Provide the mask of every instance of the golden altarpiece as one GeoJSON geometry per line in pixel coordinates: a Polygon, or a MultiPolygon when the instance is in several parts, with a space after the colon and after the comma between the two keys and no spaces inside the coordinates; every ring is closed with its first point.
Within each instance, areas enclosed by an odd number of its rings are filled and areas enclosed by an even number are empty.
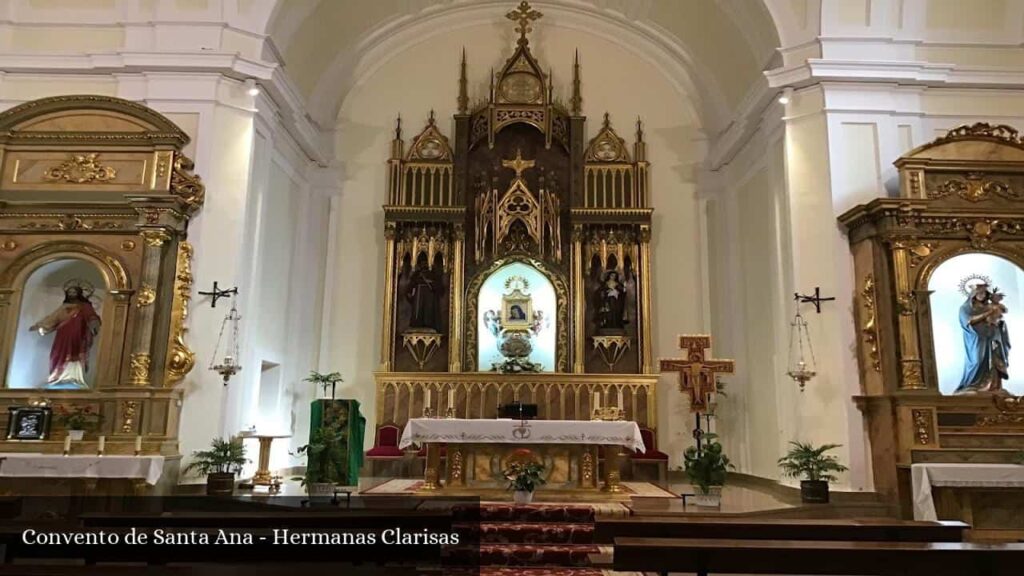
{"type": "MultiPolygon", "coordinates": [[[[106,453],[132,454],[138,437],[143,439],[142,453],[167,455],[176,466],[178,423],[182,392],[179,385],[196,360],[185,342],[187,309],[192,285],[190,244],[184,239],[189,218],[203,205],[204,186],[191,171],[193,162],[181,152],[190,139],[169,120],[145,106],[115,98],[99,96],[60,96],[29,102],[0,114],[0,372],[5,378],[0,393],[0,418],[8,419],[8,407],[46,401],[55,411],[88,408],[102,417],[98,427],[74,450],[95,454],[98,435],[106,436],[106,453]],[[93,341],[85,373],[88,383],[78,389],[57,389],[47,385],[46,340],[26,326],[37,306],[48,311],[59,305],[69,285],[81,287],[101,320],[93,341]],[[35,356],[32,347],[46,346],[35,356]]],[[[48,438],[35,442],[4,440],[0,451],[60,452],[65,431],[55,422],[48,438]]]]}
{"type": "MultiPolygon", "coordinates": [[[[862,390],[856,401],[866,417],[876,489],[909,510],[911,464],[931,462],[1009,462],[1024,445],[1024,405],[1011,393],[1024,368],[1009,351],[1009,380],[998,376],[981,386],[971,386],[972,361],[966,358],[962,311],[976,292],[1000,293],[1010,298],[993,324],[1009,325],[1010,342],[1014,340],[1017,300],[1024,275],[1024,142],[1013,128],[982,123],[959,127],[897,159],[900,181],[900,197],[883,198],[853,208],[839,218],[848,231],[855,265],[855,308],[862,390]]],[[[979,524],[992,519],[975,517],[979,524]]]]}
{"type": "Polygon", "coordinates": [[[424,127],[407,145],[399,118],[388,164],[387,203],[384,207],[386,250],[381,371],[376,374],[377,423],[403,426],[408,419],[428,413],[466,418],[495,418],[501,405],[516,401],[537,405],[539,419],[589,420],[596,405],[623,407],[627,419],[655,428],[655,364],[651,356],[651,214],[645,145],[639,119],[632,147],[617,135],[606,113],[595,137],[587,140],[582,104],[579,54],[574,59],[568,102],[559,101],[552,77],[531,53],[528,34],[540,14],[524,3],[506,16],[517,24],[518,43],[500,71],[491,71],[488,93],[481,102],[470,103],[465,53],[461,60],[453,138],[449,138],[432,112],[424,127]]]}

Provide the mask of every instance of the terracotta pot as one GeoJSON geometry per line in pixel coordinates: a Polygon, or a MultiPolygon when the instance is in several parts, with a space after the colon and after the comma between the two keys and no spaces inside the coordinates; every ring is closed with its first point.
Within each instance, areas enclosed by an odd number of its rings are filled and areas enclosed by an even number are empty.
{"type": "Polygon", "coordinates": [[[513,499],[516,504],[527,504],[531,503],[533,498],[534,492],[530,491],[524,491],[516,490],[513,495],[513,499]]]}
{"type": "Polygon", "coordinates": [[[829,485],[827,481],[820,481],[803,480],[801,483],[801,499],[803,503],[829,503],[830,498],[829,493],[829,485]]]}
{"type": "Polygon", "coordinates": [[[721,506],[721,498],[722,486],[710,486],[705,492],[700,486],[693,486],[694,494],[692,501],[696,507],[712,507],[717,508],[721,506]]]}
{"type": "Polygon", "coordinates": [[[74,441],[80,441],[84,438],[85,430],[77,430],[71,429],[73,430],[68,430],[67,435],[74,441]]]}
{"type": "Polygon", "coordinates": [[[207,475],[206,494],[213,496],[231,496],[234,492],[235,475],[232,473],[212,473],[207,475]]]}

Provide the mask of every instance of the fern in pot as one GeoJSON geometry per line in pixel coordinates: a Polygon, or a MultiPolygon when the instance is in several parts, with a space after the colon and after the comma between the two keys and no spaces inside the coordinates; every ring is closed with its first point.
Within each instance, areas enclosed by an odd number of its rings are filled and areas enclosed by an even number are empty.
{"type": "Polygon", "coordinates": [[[207,476],[206,495],[231,495],[234,491],[234,482],[236,475],[241,472],[242,468],[248,461],[245,455],[245,449],[242,437],[233,437],[227,440],[220,438],[212,439],[210,450],[194,451],[192,462],[185,468],[184,473],[188,474],[194,471],[207,476]]]}
{"type": "Polygon", "coordinates": [[[792,441],[790,451],[777,462],[784,475],[794,478],[801,478],[801,500],[805,503],[829,503],[829,483],[837,480],[836,475],[849,469],[840,463],[835,455],[825,454],[831,450],[842,446],[838,444],[827,444],[816,447],[811,444],[792,441]]]}
{"type": "Polygon", "coordinates": [[[721,503],[721,492],[726,480],[728,470],[733,467],[729,459],[725,454],[716,434],[705,434],[703,447],[699,450],[694,446],[687,448],[684,453],[684,470],[694,489],[694,505],[705,507],[719,507],[721,503]]]}
{"type": "Polygon", "coordinates": [[[308,444],[302,446],[297,449],[297,455],[305,455],[307,460],[305,475],[300,480],[310,496],[333,496],[335,486],[341,479],[340,471],[344,464],[344,448],[341,432],[333,427],[321,427],[312,433],[308,444]]]}

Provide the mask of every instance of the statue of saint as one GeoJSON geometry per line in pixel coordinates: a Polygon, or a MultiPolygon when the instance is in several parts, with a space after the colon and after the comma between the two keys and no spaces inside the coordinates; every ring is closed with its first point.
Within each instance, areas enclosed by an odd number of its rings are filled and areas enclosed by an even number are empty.
{"type": "Polygon", "coordinates": [[[607,333],[622,333],[627,322],[625,311],[626,305],[626,290],[624,284],[620,281],[618,272],[613,270],[606,273],[602,283],[595,292],[596,313],[595,318],[598,330],[607,333]]]}
{"type": "Polygon", "coordinates": [[[1003,317],[1007,309],[1002,303],[1003,295],[996,290],[990,291],[987,284],[979,283],[974,286],[960,310],[960,323],[963,330],[966,357],[963,377],[954,394],[967,394],[981,392],[1007,393],[1003,390],[1003,380],[1008,379],[1008,359],[1010,346],[1007,327],[1003,317]]]}
{"type": "Polygon", "coordinates": [[[85,376],[88,369],[88,358],[90,350],[100,329],[101,321],[88,298],[92,291],[83,286],[83,283],[69,283],[65,285],[65,297],[60,307],[44,318],[30,327],[30,331],[36,331],[41,335],[56,332],[50,354],[50,373],[47,384],[48,388],[57,389],[79,389],[87,387],[85,376]]]}
{"type": "Polygon", "coordinates": [[[412,307],[412,317],[410,321],[410,328],[423,329],[438,331],[439,307],[439,297],[441,293],[440,283],[434,278],[432,273],[425,261],[420,261],[411,275],[407,294],[407,298],[412,307]]]}

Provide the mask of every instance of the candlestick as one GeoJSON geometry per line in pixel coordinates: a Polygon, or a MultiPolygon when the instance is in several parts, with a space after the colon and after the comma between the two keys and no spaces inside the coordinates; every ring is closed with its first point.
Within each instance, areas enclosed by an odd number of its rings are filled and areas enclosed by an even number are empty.
{"type": "Polygon", "coordinates": [[[69,455],[71,448],[71,444],[72,440],[69,434],[64,440],[63,453],[64,457],[65,456],[69,455]]]}
{"type": "Polygon", "coordinates": [[[104,452],[105,444],[105,436],[101,435],[98,439],[97,455],[102,456],[104,452]]]}
{"type": "Polygon", "coordinates": [[[142,449],[142,436],[140,435],[136,437],[135,442],[135,446],[134,451],[135,455],[139,455],[141,453],[142,449]]]}

